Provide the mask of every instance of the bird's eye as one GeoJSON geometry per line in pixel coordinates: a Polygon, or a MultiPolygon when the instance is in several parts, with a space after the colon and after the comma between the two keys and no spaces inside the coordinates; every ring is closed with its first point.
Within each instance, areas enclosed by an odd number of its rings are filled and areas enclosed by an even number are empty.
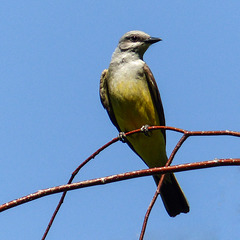
{"type": "Polygon", "coordinates": [[[133,36],[129,39],[133,42],[137,42],[138,41],[138,37],[137,36],[133,36]]]}

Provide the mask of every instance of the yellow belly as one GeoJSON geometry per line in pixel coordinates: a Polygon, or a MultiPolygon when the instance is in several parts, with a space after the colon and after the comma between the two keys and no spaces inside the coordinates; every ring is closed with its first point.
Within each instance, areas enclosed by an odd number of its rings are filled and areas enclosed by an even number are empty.
{"type": "MultiPolygon", "coordinates": [[[[153,103],[152,99],[147,83],[146,79],[138,80],[140,79],[128,79],[129,80],[123,79],[119,79],[113,83],[111,87],[109,93],[111,102],[116,120],[121,130],[121,131],[125,132],[140,128],[144,125],[160,125],[158,114],[156,109],[153,103]]],[[[137,134],[127,137],[128,140],[136,151],[149,167],[154,167],[161,166],[165,165],[167,159],[165,147],[165,141],[162,132],[159,130],[150,133],[150,137],[145,135],[142,133],[137,134]]]]}

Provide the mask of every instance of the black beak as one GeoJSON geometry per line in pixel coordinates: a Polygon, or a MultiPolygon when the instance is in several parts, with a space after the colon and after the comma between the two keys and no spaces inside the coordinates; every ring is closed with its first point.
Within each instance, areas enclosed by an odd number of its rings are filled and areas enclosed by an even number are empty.
{"type": "Polygon", "coordinates": [[[149,44],[153,44],[157,42],[162,41],[162,39],[160,38],[151,37],[149,38],[148,39],[143,42],[145,42],[149,44]]]}

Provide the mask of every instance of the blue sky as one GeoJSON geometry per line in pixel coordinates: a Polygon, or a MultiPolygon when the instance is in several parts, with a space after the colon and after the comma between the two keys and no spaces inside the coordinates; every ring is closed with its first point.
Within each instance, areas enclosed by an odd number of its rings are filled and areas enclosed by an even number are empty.
{"type": "MultiPolygon", "coordinates": [[[[101,105],[98,92],[100,75],[103,69],[107,68],[114,50],[120,37],[129,30],[142,30],[155,37],[160,37],[164,40],[152,46],[145,55],[144,59],[150,67],[157,81],[165,110],[167,125],[192,130],[231,130],[240,131],[239,93],[240,31],[240,1],[136,1],[53,1],[10,1],[1,1],[0,50],[1,81],[0,88],[0,159],[1,163],[0,174],[1,203],[29,194],[38,190],[66,183],[72,171],[87,157],[105,143],[118,134],[101,105]]],[[[167,214],[159,198],[149,219],[145,239],[189,239],[193,240],[208,239],[238,239],[240,234],[240,195],[239,190],[240,172],[239,167],[224,167],[180,173],[176,175],[189,201],[191,212],[171,219],[167,214]]],[[[78,190],[69,193],[57,217],[47,239],[117,239],[138,239],[146,209],[155,191],[155,185],[151,177],[147,177],[117,183],[78,190]]],[[[40,239],[61,195],[54,195],[2,212],[0,218],[0,239],[40,239]]],[[[83,168],[76,181],[111,175],[128,171],[147,168],[143,162],[125,144],[115,143],[83,168]]],[[[216,158],[239,157],[239,139],[231,137],[197,137],[188,139],[174,159],[174,164],[210,160],[216,158]]],[[[167,150],[169,154],[181,135],[167,131],[167,150]]]]}

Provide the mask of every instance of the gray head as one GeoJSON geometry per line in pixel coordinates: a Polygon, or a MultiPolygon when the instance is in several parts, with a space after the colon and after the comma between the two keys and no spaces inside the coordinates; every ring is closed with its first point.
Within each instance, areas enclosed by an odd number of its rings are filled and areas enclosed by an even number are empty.
{"type": "Polygon", "coordinates": [[[143,55],[150,45],[159,41],[161,41],[161,39],[152,37],[144,32],[140,31],[131,31],[126,33],[120,38],[118,46],[121,52],[127,52],[125,51],[132,52],[136,52],[142,59],[143,55]]]}

